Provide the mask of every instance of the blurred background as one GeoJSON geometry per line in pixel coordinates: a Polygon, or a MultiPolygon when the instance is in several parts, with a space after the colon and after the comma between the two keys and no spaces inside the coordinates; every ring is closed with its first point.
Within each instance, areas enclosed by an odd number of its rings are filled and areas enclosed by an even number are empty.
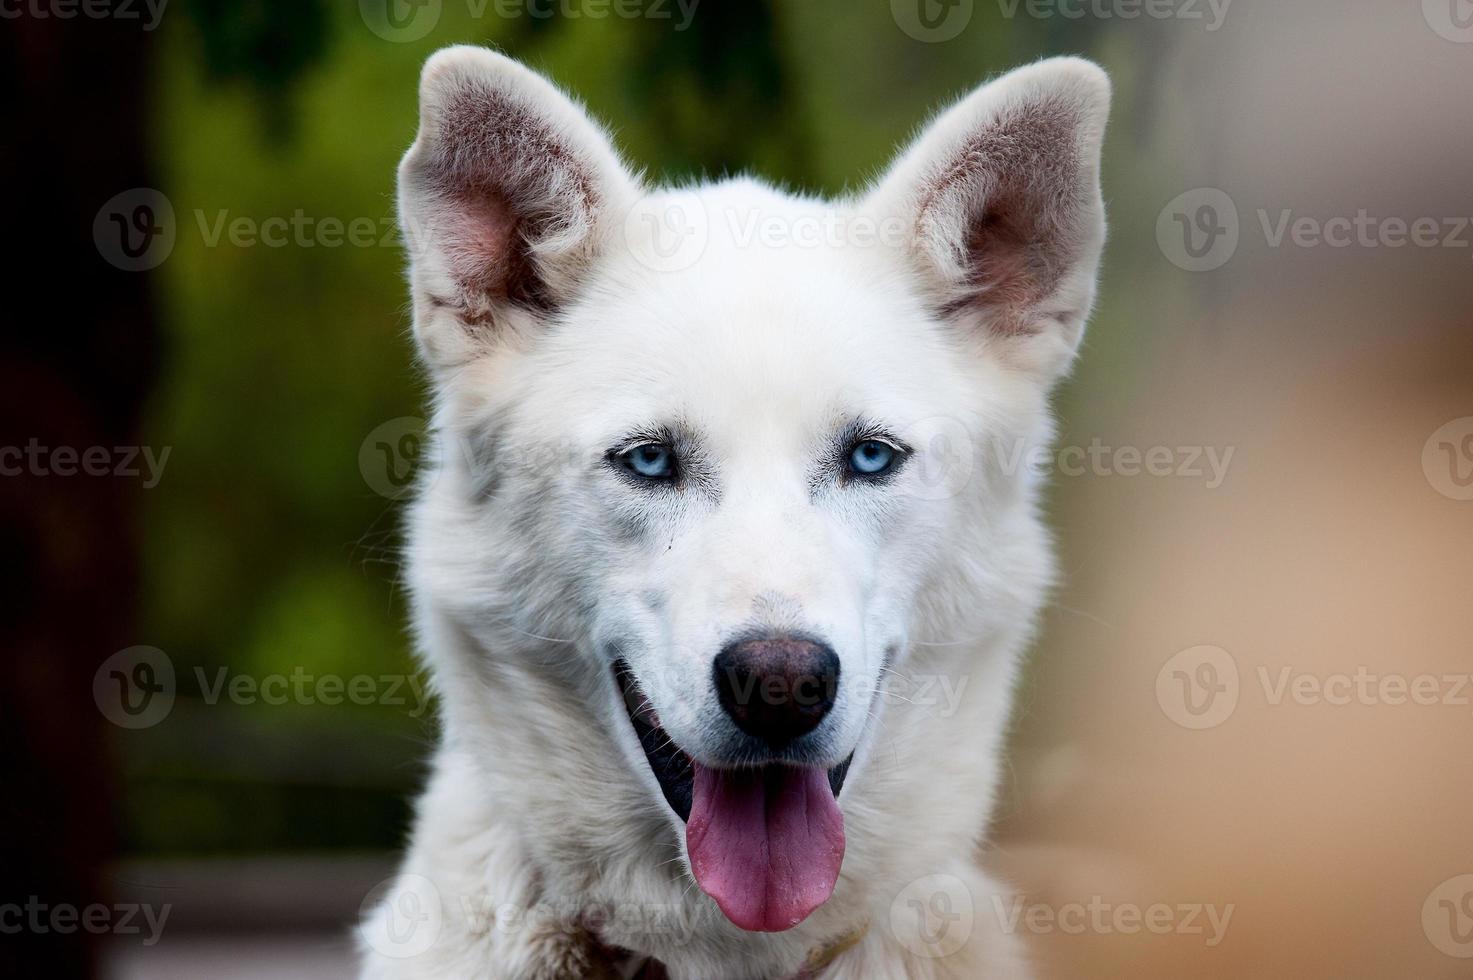
{"type": "Polygon", "coordinates": [[[393,168],[414,134],[417,68],[432,50],[456,42],[491,44],[549,74],[611,125],[628,160],[667,180],[750,171],[792,187],[835,194],[863,184],[934,107],[992,74],[1049,54],[1082,53],[1105,64],[1117,86],[1103,179],[1112,223],[1100,302],[1075,376],[1060,393],[1061,447],[1050,506],[1066,574],[1020,693],[1013,765],[988,857],[1018,890],[1015,905],[977,904],[1027,935],[1043,977],[1464,978],[1473,976],[1473,235],[1473,9],[1463,0],[1344,4],[1330,0],[746,0],[190,0],[30,0],[1,10],[12,301],[0,386],[0,536],[12,575],[3,596],[12,676],[0,689],[7,781],[0,887],[0,974],[19,977],[351,977],[351,920],[392,866],[435,725],[410,653],[396,563],[402,494],[416,464],[425,389],[411,362],[401,251],[393,223],[393,168]]]}

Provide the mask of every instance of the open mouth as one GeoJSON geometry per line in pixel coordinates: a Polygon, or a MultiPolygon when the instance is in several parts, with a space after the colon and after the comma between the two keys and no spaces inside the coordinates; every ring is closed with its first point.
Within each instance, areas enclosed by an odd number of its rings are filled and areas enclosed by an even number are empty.
{"type": "Polygon", "coordinates": [[[696,881],[734,924],[749,931],[774,932],[792,928],[828,899],[836,883],[844,851],[843,819],[836,803],[853,755],[832,768],[800,767],[777,763],[740,769],[716,769],[701,765],[680,749],[661,726],[657,713],[623,660],[614,664],[614,673],[635,732],[668,805],[686,822],[687,849],[696,881]]]}

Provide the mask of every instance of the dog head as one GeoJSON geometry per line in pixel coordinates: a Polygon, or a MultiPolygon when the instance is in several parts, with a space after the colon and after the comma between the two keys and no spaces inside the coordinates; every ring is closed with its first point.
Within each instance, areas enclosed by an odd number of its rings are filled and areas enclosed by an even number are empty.
{"type": "Polygon", "coordinates": [[[491,657],[556,641],[559,661],[597,679],[575,697],[625,703],[609,736],[630,746],[631,762],[686,827],[687,855],[698,882],[743,929],[787,929],[829,896],[845,842],[835,796],[879,706],[876,693],[925,628],[1028,616],[1017,577],[1046,578],[1046,570],[1012,560],[1039,552],[1030,472],[1016,461],[1049,436],[1046,392],[1071,361],[1091,304],[1104,227],[1097,172],[1109,87],[1098,67],[1071,58],[1041,62],[982,87],[941,114],[867,194],[837,203],[795,198],[746,179],[677,190],[644,188],[581,109],[540,76],[487,50],[453,47],[434,56],[423,71],[420,134],[400,167],[400,215],[411,250],[416,339],[435,386],[444,459],[424,493],[413,543],[417,594],[480,639],[491,657]]]}

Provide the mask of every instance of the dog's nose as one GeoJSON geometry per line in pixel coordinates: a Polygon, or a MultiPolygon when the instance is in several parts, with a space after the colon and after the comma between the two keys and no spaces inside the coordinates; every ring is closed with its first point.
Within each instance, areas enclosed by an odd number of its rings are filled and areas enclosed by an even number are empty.
{"type": "Polygon", "coordinates": [[[800,637],[782,635],[749,639],[730,644],[719,653],[714,662],[715,683],[722,706],[741,731],[779,747],[815,729],[834,705],[841,663],[833,650],[824,644],[800,637]]]}

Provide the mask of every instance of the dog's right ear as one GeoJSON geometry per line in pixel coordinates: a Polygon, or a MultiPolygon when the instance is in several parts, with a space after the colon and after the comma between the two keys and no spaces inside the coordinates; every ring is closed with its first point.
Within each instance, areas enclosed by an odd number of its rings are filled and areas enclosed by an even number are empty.
{"type": "Polygon", "coordinates": [[[582,109],[543,77],[497,53],[470,45],[441,49],[426,62],[420,82],[420,132],[398,169],[399,221],[410,252],[416,335],[423,356],[434,370],[451,370],[530,329],[576,294],[590,267],[607,245],[611,232],[638,196],[637,184],[617,156],[606,134],[582,109]]]}
{"type": "Polygon", "coordinates": [[[937,314],[961,338],[1051,385],[1071,364],[1093,302],[1096,276],[1105,237],[1105,214],[1100,182],[1100,160],[1111,95],[1110,81],[1101,68],[1080,58],[1051,58],[1014,71],[978,88],[937,117],[894,164],[869,197],[870,208],[909,232],[905,258],[937,314]]]}

